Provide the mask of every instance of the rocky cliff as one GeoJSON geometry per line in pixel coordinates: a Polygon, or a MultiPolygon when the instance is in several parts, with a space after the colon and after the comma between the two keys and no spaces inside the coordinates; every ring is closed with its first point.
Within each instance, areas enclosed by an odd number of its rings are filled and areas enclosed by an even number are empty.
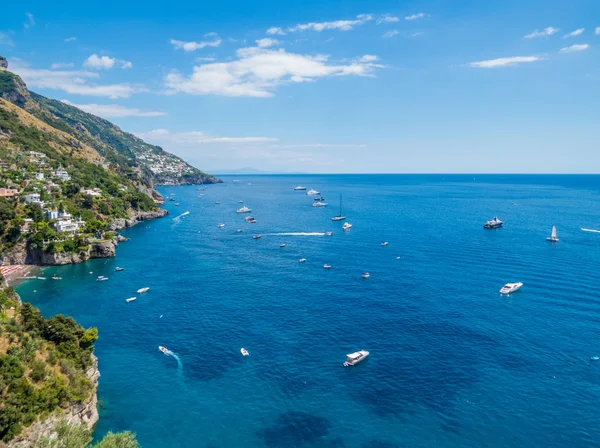
{"type": "Polygon", "coordinates": [[[119,230],[125,228],[130,227],[142,221],[154,219],[163,217],[169,214],[168,210],[160,209],[156,209],[158,210],[145,212],[146,211],[132,211],[130,214],[128,219],[116,219],[112,221],[109,225],[108,229],[111,231],[119,230]]]}
{"type": "Polygon", "coordinates": [[[99,417],[97,407],[98,401],[97,396],[98,380],[100,375],[97,358],[92,354],[93,363],[86,373],[93,385],[93,390],[91,395],[87,402],[83,403],[79,403],[60,410],[43,419],[39,418],[22,432],[20,435],[8,442],[7,447],[12,448],[29,448],[33,447],[36,440],[43,436],[48,437],[52,437],[54,429],[59,421],[64,419],[70,425],[84,424],[89,429],[93,428],[98,421],[99,417]]]}

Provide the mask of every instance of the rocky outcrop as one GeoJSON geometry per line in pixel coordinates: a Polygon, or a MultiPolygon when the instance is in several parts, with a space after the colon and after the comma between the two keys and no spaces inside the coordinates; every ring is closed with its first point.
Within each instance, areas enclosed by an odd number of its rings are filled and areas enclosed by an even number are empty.
{"type": "Polygon", "coordinates": [[[34,446],[35,441],[42,437],[52,437],[54,434],[54,429],[59,422],[64,419],[70,425],[75,425],[84,424],[88,429],[92,429],[98,421],[99,417],[97,407],[98,401],[97,397],[98,381],[100,374],[98,368],[98,362],[96,357],[92,355],[93,362],[86,374],[92,383],[93,389],[91,396],[85,403],[75,403],[50,415],[50,416],[44,419],[38,419],[23,431],[20,435],[8,442],[7,447],[12,448],[29,448],[34,446]]]}
{"type": "Polygon", "coordinates": [[[21,240],[10,250],[2,254],[0,260],[0,265],[23,265],[27,263],[27,249],[25,240],[21,240]]]}
{"type": "Polygon", "coordinates": [[[101,258],[108,258],[116,256],[116,247],[118,243],[113,240],[104,240],[102,241],[94,241],[89,244],[87,249],[76,252],[61,252],[51,253],[36,249],[29,248],[28,253],[27,264],[44,265],[60,265],[81,263],[90,259],[101,258]]]}
{"type": "Polygon", "coordinates": [[[128,219],[116,219],[111,222],[108,227],[109,231],[113,231],[133,226],[139,222],[152,219],[160,218],[166,216],[169,212],[163,209],[158,209],[154,211],[143,212],[145,211],[132,211],[130,214],[128,219]]]}
{"type": "Polygon", "coordinates": [[[5,57],[1,56],[0,57],[0,70],[6,70],[8,67],[8,63],[5,57]]]}

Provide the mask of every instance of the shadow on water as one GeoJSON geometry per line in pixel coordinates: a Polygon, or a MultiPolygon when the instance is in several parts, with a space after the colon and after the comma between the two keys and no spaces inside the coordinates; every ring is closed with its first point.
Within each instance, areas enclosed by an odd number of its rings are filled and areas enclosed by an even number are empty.
{"type": "Polygon", "coordinates": [[[294,411],[290,411],[279,415],[272,425],[257,432],[257,435],[262,438],[266,446],[271,447],[301,447],[314,444],[322,440],[328,435],[332,425],[328,419],[303,412],[294,411]]]}
{"type": "Polygon", "coordinates": [[[401,448],[401,446],[397,444],[390,442],[378,440],[372,440],[362,445],[362,448],[401,448]]]}

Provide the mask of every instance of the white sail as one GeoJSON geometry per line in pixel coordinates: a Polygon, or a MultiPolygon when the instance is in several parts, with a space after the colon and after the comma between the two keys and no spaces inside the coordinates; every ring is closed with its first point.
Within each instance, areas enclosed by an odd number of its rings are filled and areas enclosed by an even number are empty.
{"type": "Polygon", "coordinates": [[[552,229],[551,237],[553,238],[557,238],[557,231],[555,226],[553,226],[552,229]]]}

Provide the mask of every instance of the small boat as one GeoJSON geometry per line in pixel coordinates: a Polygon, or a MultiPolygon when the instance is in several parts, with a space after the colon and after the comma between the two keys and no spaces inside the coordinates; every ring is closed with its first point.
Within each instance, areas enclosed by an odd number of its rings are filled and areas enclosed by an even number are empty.
{"type": "Polygon", "coordinates": [[[243,203],[244,201],[243,200],[239,200],[238,203],[243,203]]]}
{"type": "Polygon", "coordinates": [[[486,223],[484,226],[485,229],[494,229],[499,228],[503,226],[503,222],[497,217],[495,217],[491,220],[486,222],[486,223]]]}
{"type": "Polygon", "coordinates": [[[243,219],[248,222],[255,219],[255,218],[251,216],[247,216],[243,219]]]}
{"type": "Polygon", "coordinates": [[[241,350],[240,351],[243,356],[248,356],[249,354],[249,353],[245,348],[241,348],[241,350]]]}
{"type": "Polygon", "coordinates": [[[303,186],[296,186],[294,189],[294,191],[302,191],[306,190],[307,187],[303,186]]]}
{"type": "Polygon", "coordinates": [[[218,223],[218,228],[222,228],[226,225],[224,223],[220,223],[219,225],[218,223]]]}
{"type": "Polygon", "coordinates": [[[252,211],[251,209],[246,206],[244,206],[236,210],[237,213],[248,213],[252,211]]]}
{"type": "Polygon", "coordinates": [[[217,201],[214,203],[217,205],[221,204],[221,202],[217,201]]]}
{"type": "Polygon", "coordinates": [[[54,280],[62,280],[62,277],[56,276],[58,275],[53,275],[51,278],[54,280]]]}
{"type": "Polygon", "coordinates": [[[127,298],[125,301],[128,303],[136,300],[136,297],[129,297],[131,298],[127,298]]]}
{"type": "Polygon", "coordinates": [[[333,232],[329,231],[324,234],[327,236],[332,236],[333,234],[333,232]]]}
{"type": "Polygon", "coordinates": [[[314,198],[314,201],[323,201],[326,199],[322,196],[321,196],[314,198]]]}
{"type": "Polygon", "coordinates": [[[388,245],[388,243],[389,242],[385,241],[381,243],[381,246],[385,246],[384,247],[388,245]]]}
{"type": "Polygon", "coordinates": [[[255,235],[254,234],[253,239],[260,239],[261,237],[261,235],[255,235]]]}
{"type": "Polygon", "coordinates": [[[37,277],[38,280],[46,280],[46,278],[44,277],[37,277]]]}
{"type": "Polygon", "coordinates": [[[552,227],[551,236],[546,238],[547,241],[554,242],[558,242],[559,240],[558,236],[557,238],[557,234],[556,227],[554,226],[552,227]]]}
{"type": "Polygon", "coordinates": [[[590,359],[590,360],[595,361],[596,361],[600,360],[600,356],[592,356],[590,359]]]}
{"type": "Polygon", "coordinates": [[[163,353],[167,355],[171,353],[167,348],[163,346],[159,346],[158,349],[163,353]]]}
{"type": "Polygon", "coordinates": [[[180,203],[176,203],[173,205],[177,206],[180,206],[180,203]]]}
{"type": "Polygon", "coordinates": [[[367,272],[364,272],[361,277],[364,279],[368,279],[370,276],[371,275],[367,272]]]}
{"type": "Polygon", "coordinates": [[[323,268],[326,269],[331,269],[331,265],[325,264],[324,264],[323,268]]]}
{"type": "Polygon", "coordinates": [[[236,228],[235,233],[239,233],[243,232],[243,229],[237,229],[236,228]]]}
{"type": "Polygon", "coordinates": [[[102,276],[98,276],[96,280],[97,281],[107,281],[108,279],[108,277],[102,276]]]}
{"type": "Polygon", "coordinates": [[[306,262],[306,258],[301,258],[300,260],[299,258],[299,263],[303,263],[306,262]]]}
{"type": "Polygon", "coordinates": [[[312,189],[308,191],[307,190],[306,195],[312,196],[317,195],[318,195],[321,193],[316,190],[312,189]]]}
{"type": "Polygon", "coordinates": [[[117,272],[123,271],[125,269],[122,267],[116,267],[115,270],[117,272]]]}
{"type": "Polygon", "coordinates": [[[150,288],[148,287],[144,287],[137,290],[138,295],[139,294],[143,294],[147,292],[150,288]]]}
{"type": "Polygon", "coordinates": [[[367,358],[369,354],[369,352],[365,350],[361,350],[350,354],[347,354],[347,360],[342,364],[346,367],[349,366],[353,366],[367,358]]]}
{"type": "Polygon", "coordinates": [[[311,205],[314,207],[324,207],[328,205],[326,202],[322,202],[318,201],[319,202],[315,202],[311,205]]]}
{"type": "Polygon", "coordinates": [[[508,283],[501,288],[500,293],[500,294],[507,295],[517,291],[523,286],[523,282],[518,282],[516,283],[508,283]]]}
{"type": "Polygon", "coordinates": [[[257,222],[256,219],[252,219],[247,221],[249,223],[256,223],[257,222]]]}
{"type": "Polygon", "coordinates": [[[280,248],[284,248],[286,246],[283,242],[281,245],[280,243],[280,248]]]}
{"type": "Polygon", "coordinates": [[[346,217],[342,215],[342,195],[340,195],[340,210],[338,215],[333,217],[332,216],[332,221],[341,221],[346,219],[346,217]]]}
{"type": "Polygon", "coordinates": [[[172,197],[168,199],[171,201],[175,201],[175,198],[172,197]]]}
{"type": "Polygon", "coordinates": [[[343,224],[342,229],[345,230],[349,230],[352,226],[353,225],[347,222],[343,224]]]}

